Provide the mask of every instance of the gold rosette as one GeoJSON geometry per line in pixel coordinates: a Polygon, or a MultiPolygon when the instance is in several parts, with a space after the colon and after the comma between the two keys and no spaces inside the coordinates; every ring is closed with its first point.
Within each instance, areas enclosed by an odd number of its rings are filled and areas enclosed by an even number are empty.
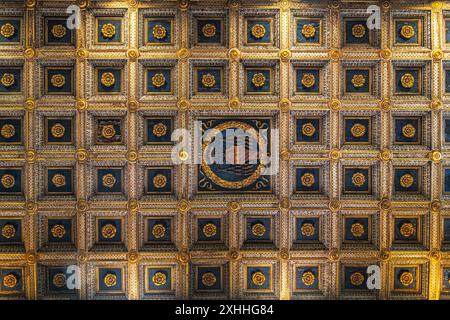
{"type": "Polygon", "coordinates": [[[166,228],[161,224],[154,224],[152,228],[152,235],[157,239],[164,237],[166,232],[166,228]]]}
{"type": "Polygon", "coordinates": [[[64,75],[60,74],[53,74],[50,81],[52,85],[53,86],[57,88],[60,88],[64,86],[65,84],[65,79],[64,75]]]}
{"type": "Polygon", "coordinates": [[[7,139],[12,138],[15,134],[15,128],[13,125],[9,124],[4,124],[6,125],[3,125],[0,131],[1,136],[7,139]]]}
{"type": "Polygon", "coordinates": [[[54,37],[57,38],[63,38],[66,34],[66,29],[63,25],[59,24],[55,25],[53,25],[52,29],[51,27],[51,32],[54,37]]]}
{"type": "Polygon", "coordinates": [[[413,274],[411,272],[405,271],[400,276],[400,281],[402,285],[406,287],[412,284],[414,280],[413,274]]]}
{"type": "Polygon", "coordinates": [[[167,184],[167,177],[161,174],[158,174],[153,177],[153,184],[155,188],[164,188],[167,184]]]}
{"type": "Polygon", "coordinates": [[[54,275],[52,281],[54,286],[58,288],[61,288],[65,286],[66,284],[66,276],[62,273],[58,273],[54,275]]]}
{"type": "Polygon", "coordinates": [[[60,174],[55,174],[52,178],[52,183],[57,187],[62,187],[66,185],[66,179],[64,175],[60,174]]]}
{"type": "Polygon", "coordinates": [[[352,28],[352,35],[356,38],[361,38],[365,36],[366,31],[365,27],[361,24],[354,24],[352,28]]]}
{"type": "Polygon", "coordinates": [[[357,172],[359,173],[354,173],[352,177],[352,182],[354,186],[360,187],[365,183],[366,179],[363,173],[357,172]]]}
{"type": "Polygon", "coordinates": [[[167,278],[166,274],[165,274],[161,272],[157,272],[153,275],[152,280],[153,284],[156,286],[161,286],[166,284],[167,282],[167,278]]]}
{"type": "Polygon", "coordinates": [[[260,39],[264,37],[266,33],[266,31],[265,27],[261,24],[256,24],[252,27],[251,32],[254,38],[260,39]]]}
{"type": "Polygon", "coordinates": [[[152,33],[155,39],[161,40],[165,38],[167,34],[167,31],[165,27],[161,25],[157,24],[159,25],[155,25],[152,30],[152,33]]]}
{"type": "Polygon", "coordinates": [[[315,232],[315,228],[313,224],[311,223],[304,223],[301,227],[301,234],[304,236],[308,237],[313,236],[315,232]]]}
{"type": "Polygon", "coordinates": [[[8,73],[4,73],[1,78],[0,81],[3,86],[8,87],[12,86],[15,82],[15,76],[12,74],[8,73]]]}
{"type": "Polygon", "coordinates": [[[409,73],[405,73],[401,78],[401,83],[402,87],[406,88],[408,89],[413,87],[415,82],[414,76],[413,75],[409,73]]]}
{"type": "Polygon", "coordinates": [[[265,77],[262,73],[257,73],[253,75],[252,80],[252,84],[256,87],[263,87],[265,83],[266,78],[265,77]]]}
{"type": "Polygon", "coordinates": [[[160,73],[156,73],[152,78],[152,83],[155,87],[159,88],[165,85],[166,81],[164,74],[160,73]]]}
{"type": "Polygon", "coordinates": [[[215,86],[216,82],[214,75],[213,75],[209,73],[202,76],[202,83],[204,87],[211,88],[215,86]]]}
{"type": "Polygon", "coordinates": [[[14,187],[15,183],[15,177],[9,174],[4,174],[1,179],[2,186],[7,189],[14,187]]]}
{"type": "Polygon", "coordinates": [[[400,185],[404,188],[408,188],[412,186],[414,182],[414,177],[410,174],[405,174],[400,177],[400,185]]]}
{"type": "Polygon", "coordinates": [[[258,286],[262,286],[265,283],[266,279],[265,275],[261,272],[259,271],[257,271],[253,273],[251,279],[252,279],[252,283],[258,286]]]}
{"type": "Polygon", "coordinates": [[[113,73],[109,72],[106,72],[102,74],[101,79],[101,84],[106,87],[112,87],[115,83],[115,77],[113,73]]]}
{"type": "Polygon", "coordinates": [[[110,188],[111,188],[115,185],[116,181],[116,178],[111,174],[107,174],[102,177],[102,182],[103,186],[110,188]]]}
{"type": "Polygon", "coordinates": [[[365,229],[363,224],[356,222],[358,223],[353,223],[351,226],[351,232],[354,237],[360,237],[365,233],[365,229]]]}
{"type": "Polygon", "coordinates": [[[266,230],[265,226],[261,223],[257,223],[253,225],[251,229],[254,236],[260,237],[264,235],[266,231],[266,230]]]}
{"type": "Polygon", "coordinates": [[[116,285],[117,283],[117,278],[115,274],[109,273],[105,275],[104,280],[104,284],[108,287],[112,287],[116,285]]]}
{"type": "Polygon", "coordinates": [[[107,224],[103,226],[101,232],[103,237],[107,239],[110,239],[115,237],[117,233],[117,230],[115,226],[111,224],[107,224]]]}
{"type": "Polygon", "coordinates": [[[407,238],[413,236],[415,232],[415,228],[413,224],[411,223],[403,223],[400,227],[400,233],[402,236],[407,238]]]}
{"type": "Polygon", "coordinates": [[[302,134],[306,136],[310,137],[314,135],[316,130],[313,124],[311,123],[306,123],[302,125],[302,134]]]}
{"type": "Polygon", "coordinates": [[[0,33],[3,37],[8,38],[9,38],[13,37],[15,33],[15,29],[13,25],[9,23],[5,23],[4,26],[3,24],[0,30],[0,33]]]}
{"type": "Polygon", "coordinates": [[[51,132],[52,136],[56,138],[60,138],[64,136],[65,132],[65,128],[62,124],[58,123],[55,123],[51,128],[51,132]]]}
{"type": "Polygon", "coordinates": [[[304,87],[309,88],[313,87],[315,84],[315,76],[313,74],[309,73],[304,73],[301,80],[301,83],[304,87]]]}
{"type": "Polygon", "coordinates": [[[359,286],[363,284],[365,278],[363,274],[359,272],[355,272],[351,274],[350,279],[351,284],[355,286],[359,286]]]}
{"type": "Polygon", "coordinates": [[[111,23],[107,23],[103,25],[102,24],[101,33],[105,39],[106,38],[110,39],[114,37],[116,33],[116,27],[111,23]]]}
{"type": "Polygon", "coordinates": [[[203,228],[202,230],[204,235],[209,238],[215,236],[217,232],[217,228],[215,224],[211,223],[207,223],[203,228]]]}
{"type": "Polygon", "coordinates": [[[313,24],[304,24],[301,31],[304,37],[307,38],[313,38],[315,36],[316,30],[313,24]]]}
{"type": "Polygon", "coordinates": [[[301,180],[302,185],[306,187],[309,187],[313,186],[315,182],[315,178],[313,174],[309,173],[304,173],[306,174],[302,175],[301,180]]]}
{"type": "Polygon", "coordinates": [[[359,138],[365,135],[366,131],[366,127],[363,124],[359,123],[355,123],[350,130],[351,133],[353,137],[359,138]]]}
{"type": "Polygon", "coordinates": [[[165,135],[166,135],[167,131],[167,126],[165,124],[161,123],[158,123],[153,126],[153,131],[152,129],[153,134],[157,137],[161,137],[165,135]]]}
{"type": "Polygon", "coordinates": [[[302,274],[302,283],[306,286],[312,286],[314,284],[315,280],[315,276],[313,272],[307,271],[302,274]]]}
{"type": "Polygon", "coordinates": [[[356,88],[360,88],[364,86],[366,81],[364,75],[360,74],[357,74],[353,75],[351,82],[354,87],[356,88]]]}
{"type": "Polygon", "coordinates": [[[416,133],[416,129],[413,125],[409,124],[406,124],[406,125],[402,127],[402,133],[406,138],[410,138],[414,137],[416,133]]]}
{"type": "Polygon", "coordinates": [[[217,281],[216,276],[211,272],[207,272],[202,275],[202,284],[209,287],[213,286],[217,281]]]}
{"type": "Polygon", "coordinates": [[[209,38],[213,37],[216,33],[216,27],[212,24],[205,24],[202,29],[202,32],[205,37],[209,38]]]}
{"type": "Polygon", "coordinates": [[[114,137],[116,133],[116,130],[115,130],[113,125],[109,124],[110,125],[105,125],[102,127],[101,136],[107,139],[110,139],[114,137]]]}
{"type": "Polygon", "coordinates": [[[51,229],[52,236],[56,238],[63,238],[66,233],[66,231],[64,225],[59,224],[55,224],[51,229]]]}
{"type": "Polygon", "coordinates": [[[406,39],[410,39],[415,35],[415,31],[413,26],[409,25],[404,25],[401,27],[400,34],[401,36],[406,39]]]}
{"type": "Polygon", "coordinates": [[[18,279],[12,274],[7,274],[3,279],[3,285],[8,288],[14,288],[17,284],[18,283],[18,279]]]}
{"type": "Polygon", "coordinates": [[[14,226],[10,224],[5,224],[2,229],[2,236],[7,239],[9,239],[15,236],[16,232],[16,230],[14,226]]]}

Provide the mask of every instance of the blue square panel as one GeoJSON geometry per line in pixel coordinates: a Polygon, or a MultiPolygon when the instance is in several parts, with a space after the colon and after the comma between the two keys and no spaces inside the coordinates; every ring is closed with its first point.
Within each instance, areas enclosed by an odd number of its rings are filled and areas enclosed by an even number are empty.
{"type": "Polygon", "coordinates": [[[295,289],[303,291],[304,290],[319,290],[319,285],[320,279],[319,268],[316,266],[300,266],[295,268],[295,289]]]}
{"type": "Polygon", "coordinates": [[[107,194],[118,193],[122,193],[123,189],[122,187],[123,179],[123,168],[97,168],[97,192],[107,194]]]}
{"type": "Polygon", "coordinates": [[[97,84],[96,88],[97,94],[101,95],[104,94],[120,94],[122,91],[122,69],[114,68],[98,68],[96,71],[96,80],[97,84]]]}
{"type": "Polygon", "coordinates": [[[110,44],[119,43],[123,42],[122,35],[122,18],[112,17],[106,17],[104,18],[97,18],[97,37],[96,42],[100,44],[110,44]]]}
{"type": "Polygon", "coordinates": [[[195,69],[196,79],[196,87],[195,94],[219,94],[223,93],[223,68],[219,67],[220,68],[210,67],[200,67],[195,69]]]}
{"type": "Polygon", "coordinates": [[[106,293],[119,292],[123,291],[124,286],[123,279],[123,268],[98,268],[98,291],[102,293],[106,293]]]}
{"type": "Polygon", "coordinates": [[[219,242],[223,241],[222,236],[222,219],[218,218],[197,218],[197,240],[200,242],[219,242]]]}
{"type": "Polygon", "coordinates": [[[367,26],[367,19],[349,19],[344,21],[345,35],[345,45],[370,45],[370,31],[367,26]]]}
{"type": "Polygon", "coordinates": [[[23,242],[22,235],[22,220],[13,218],[2,218],[0,221],[0,244],[18,244],[23,242]]]}
{"type": "Polygon", "coordinates": [[[146,169],[146,194],[173,194],[173,167],[150,167],[146,169]]]}
{"type": "Polygon", "coordinates": [[[419,218],[412,218],[406,217],[408,218],[394,218],[394,242],[403,242],[401,243],[410,242],[415,242],[419,241],[420,225],[419,218]]]}
{"type": "Polygon", "coordinates": [[[444,179],[444,188],[443,193],[446,194],[450,194],[450,167],[443,167],[444,179]]]}
{"type": "Polygon", "coordinates": [[[146,94],[173,94],[172,81],[172,68],[147,68],[147,78],[146,94]]]}
{"type": "Polygon", "coordinates": [[[305,144],[322,144],[322,118],[313,118],[307,117],[305,118],[296,118],[296,143],[305,144]]]}
{"type": "Polygon", "coordinates": [[[148,267],[147,270],[147,290],[154,293],[171,292],[173,291],[172,274],[172,268],[168,267],[148,267]]]}
{"type": "Polygon", "coordinates": [[[371,168],[369,167],[363,168],[365,167],[344,167],[343,173],[344,177],[344,186],[343,186],[345,194],[371,194],[372,190],[371,179],[372,181],[371,172],[371,168]]]}
{"type": "Polygon", "coordinates": [[[22,83],[22,69],[18,67],[0,67],[0,95],[17,94],[22,91],[21,81],[22,83]]]}
{"type": "Polygon", "coordinates": [[[73,68],[58,67],[54,68],[47,67],[45,70],[45,90],[46,94],[53,95],[74,95],[74,72],[73,68]]]}
{"type": "Polygon", "coordinates": [[[401,68],[395,69],[395,94],[403,95],[407,94],[414,95],[420,95],[422,90],[422,74],[421,69],[417,68],[401,68]]]}
{"type": "Polygon", "coordinates": [[[268,217],[246,217],[246,242],[272,242],[272,218],[268,217]]]}
{"type": "Polygon", "coordinates": [[[420,189],[421,183],[420,184],[421,174],[419,168],[394,168],[394,191],[400,193],[411,193],[415,194],[420,193],[420,189]]]}
{"type": "Polygon", "coordinates": [[[223,25],[223,19],[211,19],[208,18],[204,19],[197,19],[197,44],[214,44],[223,45],[224,34],[223,25]]]}
{"type": "Polygon", "coordinates": [[[147,218],[147,233],[146,242],[151,243],[173,243],[172,234],[172,227],[173,229],[172,222],[173,222],[172,218],[167,218],[161,217],[162,218],[147,218]]]}
{"type": "Polygon", "coordinates": [[[122,219],[108,218],[100,219],[100,217],[97,221],[97,239],[98,243],[122,243],[122,219]]]}
{"type": "Polygon", "coordinates": [[[446,94],[450,94],[450,69],[446,69],[444,70],[445,78],[445,92],[446,94]]]}
{"type": "Polygon", "coordinates": [[[248,266],[246,271],[247,283],[247,290],[258,291],[272,291],[272,271],[271,267],[267,266],[248,266]]]}
{"type": "Polygon", "coordinates": [[[247,19],[246,22],[247,28],[246,35],[247,33],[246,43],[250,45],[268,44],[272,44],[272,27],[273,19],[247,19]]]}
{"type": "Polygon", "coordinates": [[[445,41],[446,43],[450,43],[450,19],[445,19],[445,41]]]}
{"type": "Polygon", "coordinates": [[[314,18],[297,18],[296,21],[296,43],[301,45],[310,44],[320,45],[322,40],[322,21],[319,17],[318,19],[314,18]]]}
{"type": "Polygon", "coordinates": [[[361,117],[357,118],[353,117],[344,117],[344,144],[361,144],[366,145],[372,143],[372,119],[369,117],[361,117]]]}
{"type": "Polygon", "coordinates": [[[395,44],[400,45],[420,45],[421,43],[422,32],[421,27],[421,19],[396,19],[395,22],[395,44]]]}
{"type": "Polygon", "coordinates": [[[51,218],[47,220],[47,237],[49,243],[74,243],[73,236],[73,219],[67,218],[51,218]]]}
{"type": "Polygon", "coordinates": [[[45,18],[45,26],[46,30],[45,37],[45,43],[48,45],[74,45],[74,38],[75,32],[67,27],[67,18],[53,18],[45,18]]]}
{"type": "Polygon", "coordinates": [[[345,94],[357,94],[359,93],[364,94],[370,94],[372,90],[372,82],[371,69],[345,69],[345,94]]]}
{"type": "Polygon", "coordinates": [[[22,138],[23,140],[23,133],[22,118],[16,117],[12,118],[8,117],[0,117],[0,145],[10,145],[15,144],[15,145],[23,143],[22,138]]]}
{"type": "Polygon", "coordinates": [[[223,273],[222,275],[223,269],[219,266],[197,266],[196,269],[196,282],[195,287],[197,292],[218,292],[223,290],[223,273]]]}
{"type": "Polygon", "coordinates": [[[23,170],[20,168],[0,168],[0,195],[22,195],[23,193],[22,180],[23,170]]]}
{"type": "Polygon", "coordinates": [[[395,132],[394,137],[394,143],[401,145],[411,144],[416,145],[422,144],[422,117],[394,117],[394,128],[395,132]]]}
{"type": "Polygon", "coordinates": [[[368,276],[367,271],[367,267],[363,266],[345,266],[343,273],[344,274],[343,285],[344,289],[349,290],[368,290],[367,283],[368,276]]]}
{"type": "Polygon", "coordinates": [[[59,145],[63,144],[65,145],[74,143],[74,119],[71,117],[66,117],[62,118],[45,118],[45,144],[52,144],[59,145]]]}
{"type": "Polygon", "coordinates": [[[173,44],[173,19],[169,18],[150,18],[146,20],[147,35],[146,36],[146,43],[149,45],[168,45],[173,44]]]}
{"type": "Polygon", "coordinates": [[[49,293],[62,294],[67,294],[74,293],[77,291],[74,289],[68,289],[68,281],[71,274],[67,274],[68,266],[52,266],[47,268],[47,287],[49,293]]]}
{"type": "Polygon", "coordinates": [[[369,241],[370,234],[371,230],[370,221],[368,217],[345,217],[344,220],[344,241],[351,242],[358,242],[362,241],[366,242],[369,241]]]}
{"type": "Polygon", "coordinates": [[[246,94],[273,94],[272,81],[272,69],[268,68],[248,68],[245,70],[246,84],[246,94]]]}
{"type": "Polygon", "coordinates": [[[321,85],[320,80],[321,82],[320,74],[321,70],[317,68],[298,68],[295,70],[296,80],[296,94],[321,94],[321,85]]]}
{"type": "Polygon", "coordinates": [[[174,128],[173,124],[174,120],[172,117],[156,117],[150,117],[145,119],[145,125],[146,129],[145,136],[145,144],[172,144],[171,138],[174,128]]]}
{"type": "Polygon", "coordinates": [[[403,291],[416,291],[419,286],[418,271],[418,267],[400,266],[398,267],[394,267],[394,290],[403,291]]]}
{"type": "Polygon", "coordinates": [[[321,181],[321,167],[296,167],[296,186],[295,193],[321,193],[322,188],[321,181]]]}
{"type": "Polygon", "coordinates": [[[10,293],[23,292],[23,273],[22,269],[16,268],[5,268],[0,270],[0,292],[10,293]]]}
{"type": "Polygon", "coordinates": [[[445,144],[450,143],[450,118],[444,118],[444,134],[445,144]]]}
{"type": "Polygon", "coordinates": [[[444,218],[443,221],[443,242],[448,243],[450,243],[450,218],[444,218]]]}
{"type": "Polygon", "coordinates": [[[20,18],[10,18],[0,17],[0,45],[9,44],[17,44],[21,42],[21,26],[22,22],[20,18]]]}
{"type": "Polygon", "coordinates": [[[442,287],[445,291],[449,291],[450,289],[450,269],[449,267],[445,267],[444,269],[443,267],[442,287]]]}
{"type": "Polygon", "coordinates": [[[71,168],[64,168],[46,168],[46,178],[47,176],[46,185],[46,195],[70,195],[74,194],[74,169],[70,167],[71,168]]]}
{"type": "Polygon", "coordinates": [[[295,242],[299,243],[320,242],[320,217],[300,217],[295,219],[296,229],[296,235],[295,242]]]}

